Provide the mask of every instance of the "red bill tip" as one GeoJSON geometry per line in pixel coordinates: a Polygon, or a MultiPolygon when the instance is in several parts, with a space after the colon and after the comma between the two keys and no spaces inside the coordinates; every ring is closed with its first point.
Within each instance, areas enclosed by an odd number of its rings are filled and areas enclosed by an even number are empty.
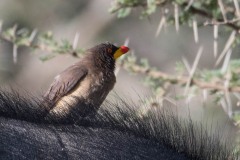
{"type": "Polygon", "coordinates": [[[123,53],[127,53],[129,50],[129,48],[125,46],[122,46],[120,47],[123,53]]]}

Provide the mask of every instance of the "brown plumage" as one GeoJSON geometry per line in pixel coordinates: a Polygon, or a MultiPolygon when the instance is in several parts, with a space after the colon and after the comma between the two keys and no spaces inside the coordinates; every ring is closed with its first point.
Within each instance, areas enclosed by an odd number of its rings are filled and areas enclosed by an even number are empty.
{"type": "MultiPolygon", "coordinates": [[[[108,43],[102,43],[92,48],[87,50],[84,57],[78,62],[69,67],[59,74],[55,78],[49,89],[44,96],[45,101],[47,101],[51,105],[48,116],[54,116],[55,118],[64,119],[69,118],[75,119],[79,117],[84,117],[88,115],[96,112],[108,94],[113,88],[116,81],[116,78],[114,74],[115,65],[115,61],[114,54],[120,50],[121,51],[121,47],[117,47],[112,44],[108,43]]],[[[128,48],[126,46],[127,50],[123,51],[123,54],[127,52],[128,48]]]]}

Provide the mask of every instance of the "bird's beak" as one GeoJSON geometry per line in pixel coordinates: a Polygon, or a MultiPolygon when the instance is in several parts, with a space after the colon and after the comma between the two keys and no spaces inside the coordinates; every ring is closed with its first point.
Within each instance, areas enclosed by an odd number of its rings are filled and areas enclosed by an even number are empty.
{"type": "Polygon", "coordinates": [[[114,58],[115,60],[121,56],[122,55],[128,52],[129,50],[129,48],[125,46],[123,46],[119,47],[119,48],[114,54],[114,58]]]}

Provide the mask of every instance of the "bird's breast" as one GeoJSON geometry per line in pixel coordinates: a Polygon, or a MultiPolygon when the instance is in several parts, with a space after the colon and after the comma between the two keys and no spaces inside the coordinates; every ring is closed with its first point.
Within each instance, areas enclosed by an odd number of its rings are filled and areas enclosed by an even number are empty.
{"type": "Polygon", "coordinates": [[[107,92],[108,93],[113,87],[115,83],[115,76],[108,77],[103,75],[102,73],[101,73],[97,75],[93,74],[88,75],[85,79],[78,84],[77,85],[75,89],[69,94],[72,96],[87,99],[85,100],[90,100],[94,99],[101,98],[101,95],[107,92]]]}

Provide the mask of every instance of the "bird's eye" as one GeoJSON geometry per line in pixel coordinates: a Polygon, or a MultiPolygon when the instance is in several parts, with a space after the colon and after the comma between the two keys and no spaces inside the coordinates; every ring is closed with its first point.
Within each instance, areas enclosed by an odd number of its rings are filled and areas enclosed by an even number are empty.
{"type": "Polygon", "coordinates": [[[112,53],[112,49],[110,48],[108,48],[107,51],[108,53],[112,53]]]}

